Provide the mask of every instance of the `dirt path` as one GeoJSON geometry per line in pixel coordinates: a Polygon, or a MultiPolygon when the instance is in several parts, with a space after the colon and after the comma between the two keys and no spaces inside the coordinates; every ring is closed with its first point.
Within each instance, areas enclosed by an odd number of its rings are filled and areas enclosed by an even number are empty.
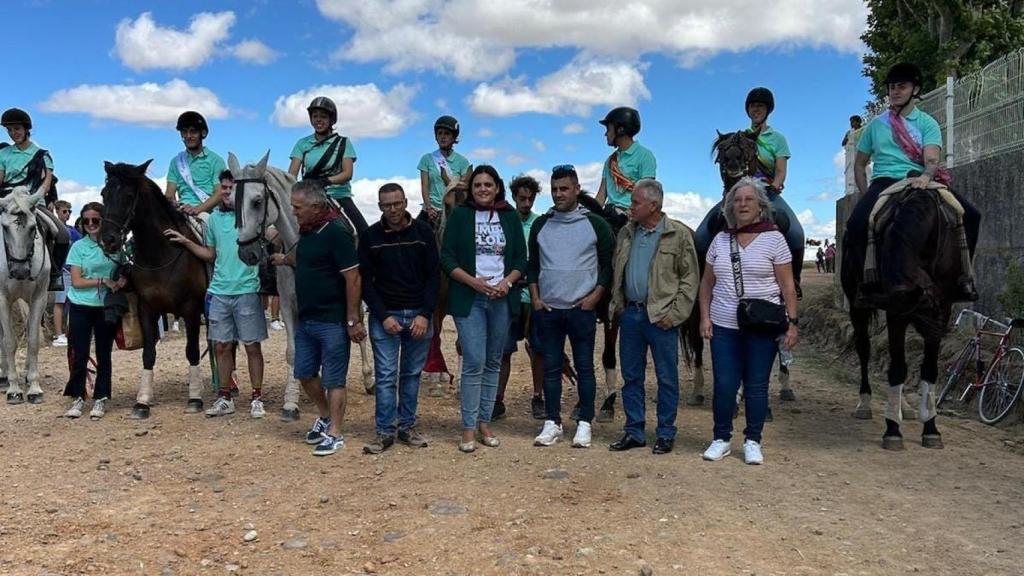
{"type": "Polygon", "coordinates": [[[268,347],[269,419],[252,422],[244,412],[220,420],[182,414],[186,369],[167,360],[182,358],[183,338],[171,337],[160,346],[157,382],[161,403],[145,423],[126,419],[140,364],[138,353],[115,353],[115,401],[102,422],[58,419],[65,406],[59,395],[67,371],[62,349],[44,349],[46,404],[0,407],[3,494],[0,521],[0,574],[470,574],[637,574],[649,568],[656,574],[1015,574],[1024,563],[1021,541],[1024,464],[1015,433],[966,420],[940,418],[947,449],[936,452],[919,447],[920,424],[906,424],[907,451],[891,454],[878,448],[883,423],[849,418],[856,394],[850,371],[835,359],[803,348],[793,369],[797,403],[774,404],[775,420],[765,428],[765,466],[746,467],[738,453],[717,464],[699,460],[711,431],[710,409],[682,407],[676,452],[657,458],[644,449],[616,455],[605,448],[621,433],[621,412],[613,424],[597,424],[592,450],[571,449],[566,442],[544,449],[531,446],[540,424],[530,419],[526,366],[517,355],[509,395],[509,418],[495,425],[503,446],[466,455],[457,452],[458,398],[421,398],[421,429],[432,441],[425,451],[397,446],[379,457],[363,456],[361,446],[372,434],[373,399],[351,389],[346,448],[333,457],[317,460],[301,440],[311,410],[305,403],[302,423],[284,424],[276,420],[283,374],[283,333],[274,333],[268,347]],[[258,532],[255,542],[242,542],[250,528],[258,532]]]}

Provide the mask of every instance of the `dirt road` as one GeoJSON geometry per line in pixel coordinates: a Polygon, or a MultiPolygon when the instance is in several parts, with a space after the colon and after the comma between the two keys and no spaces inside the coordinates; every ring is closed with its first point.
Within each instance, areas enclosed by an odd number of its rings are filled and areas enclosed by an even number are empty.
{"type": "Polygon", "coordinates": [[[458,398],[420,398],[421,429],[432,441],[423,451],[397,446],[379,456],[363,456],[360,446],[373,435],[373,399],[352,386],[345,448],[332,457],[317,459],[301,440],[311,413],[307,403],[301,423],[277,422],[283,373],[283,333],[277,332],[267,344],[269,416],[252,422],[245,411],[217,420],[183,413],[186,375],[182,337],[170,337],[160,345],[157,386],[160,402],[147,422],[127,420],[140,366],[139,353],[115,352],[115,400],[103,421],[62,419],[65,402],[59,395],[67,373],[63,349],[44,349],[46,402],[42,405],[0,406],[3,502],[0,513],[0,574],[641,574],[906,574],[1012,574],[1024,571],[1024,482],[1019,428],[993,428],[968,420],[939,418],[947,449],[936,452],[919,447],[920,423],[906,424],[907,450],[899,454],[880,450],[881,421],[857,421],[848,416],[857,397],[851,371],[833,356],[802,348],[792,372],[799,401],[782,404],[773,398],[775,421],[765,428],[765,466],[744,466],[736,438],[733,456],[719,463],[702,462],[699,455],[711,435],[710,408],[681,407],[676,452],[654,457],[647,449],[611,454],[605,447],[621,433],[621,411],[613,424],[596,424],[593,449],[571,449],[566,441],[548,449],[531,446],[540,424],[529,417],[528,373],[521,355],[514,360],[508,418],[494,425],[503,445],[466,455],[457,452],[458,398]]]}

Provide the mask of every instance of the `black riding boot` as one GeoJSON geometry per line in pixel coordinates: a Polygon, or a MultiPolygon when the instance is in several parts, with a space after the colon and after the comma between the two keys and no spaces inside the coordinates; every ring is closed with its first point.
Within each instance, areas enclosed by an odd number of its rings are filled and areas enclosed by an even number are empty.
{"type": "Polygon", "coordinates": [[[49,286],[48,291],[58,292],[65,290],[62,276],[63,268],[70,250],[70,243],[55,241],[51,248],[51,264],[49,286]]]}

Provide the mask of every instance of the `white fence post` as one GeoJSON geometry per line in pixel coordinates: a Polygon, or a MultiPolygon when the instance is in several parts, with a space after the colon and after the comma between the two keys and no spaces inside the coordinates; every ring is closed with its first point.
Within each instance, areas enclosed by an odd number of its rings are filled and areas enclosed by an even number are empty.
{"type": "Polygon", "coordinates": [[[945,164],[947,168],[953,167],[955,159],[954,154],[955,115],[954,108],[954,76],[947,76],[946,83],[946,97],[945,101],[946,119],[946,145],[945,164]]]}

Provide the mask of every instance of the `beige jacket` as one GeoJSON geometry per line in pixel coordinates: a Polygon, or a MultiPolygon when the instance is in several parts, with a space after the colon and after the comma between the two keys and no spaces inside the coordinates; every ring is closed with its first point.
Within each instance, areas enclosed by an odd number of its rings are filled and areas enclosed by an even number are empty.
{"type": "MultiPolygon", "coordinates": [[[[646,306],[649,321],[655,324],[666,318],[673,327],[681,325],[690,315],[695,303],[700,282],[699,269],[693,238],[693,232],[686,225],[664,215],[665,225],[653,257],[648,282],[648,291],[646,306]]],[[[625,270],[637,224],[630,221],[618,234],[613,263],[613,276],[611,310],[613,315],[621,314],[625,307],[624,284],[625,270]]]]}

